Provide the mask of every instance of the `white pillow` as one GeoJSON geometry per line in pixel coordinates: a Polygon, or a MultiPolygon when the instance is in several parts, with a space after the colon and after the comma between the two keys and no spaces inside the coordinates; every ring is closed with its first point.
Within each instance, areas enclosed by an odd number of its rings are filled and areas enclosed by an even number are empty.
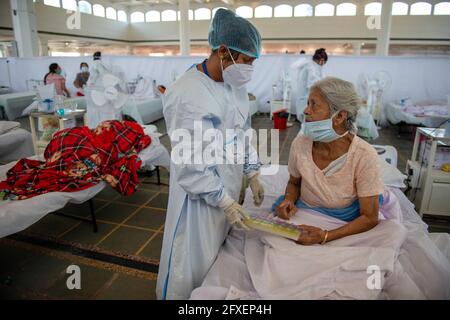
{"type": "Polygon", "coordinates": [[[0,121],[0,135],[4,134],[20,127],[20,123],[19,122],[9,121],[0,121]]]}
{"type": "Polygon", "coordinates": [[[404,184],[404,180],[408,177],[407,176],[403,174],[394,166],[390,164],[384,160],[378,157],[378,161],[380,165],[381,175],[382,180],[385,186],[393,187],[398,188],[403,188],[407,186],[404,184]]]}

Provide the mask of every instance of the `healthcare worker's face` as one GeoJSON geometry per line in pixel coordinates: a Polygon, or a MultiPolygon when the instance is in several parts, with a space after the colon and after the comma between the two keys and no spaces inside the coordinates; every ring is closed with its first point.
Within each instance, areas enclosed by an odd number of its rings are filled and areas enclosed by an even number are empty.
{"type": "Polygon", "coordinates": [[[326,64],[326,61],[323,59],[318,59],[320,60],[315,60],[315,61],[318,65],[322,66],[326,64]]]}
{"type": "MultiPolygon", "coordinates": [[[[319,90],[314,88],[310,93],[307,106],[304,111],[305,120],[306,122],[319,121],[328,119],[332,116],[330,107],[328,103],[325,99],[321,94],[319,90]]],[[[340,111],[337,115],[333,117],[333,126],[335,130],[344,125],[346,117],[345,111],[340,111]]]]}
{"type": "Polygon", "coordinates": [[[243,64],[252,65],[254,61],[256,58],[248,56],[242,53],[236,53],[234,54],[232,59],[230,55],[230,51],[228,50],[226,46],[221,46],[218,51],[218,55],[220,60],[222,60],[223,70],[224,70],[229,66],[233,64],[233,60],[234,59],[235,64],[243,64]]]}

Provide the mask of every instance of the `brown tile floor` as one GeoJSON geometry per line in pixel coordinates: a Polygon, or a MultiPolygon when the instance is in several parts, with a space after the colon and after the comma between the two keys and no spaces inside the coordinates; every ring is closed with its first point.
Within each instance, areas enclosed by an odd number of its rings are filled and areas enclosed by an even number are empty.
{"type": "MultiPolygon", "coordinates": [[[[155,185],[156,175],[149,177],[142,175],[140,189],[131,197],[122,197],[110,188],[106,188],[93,199],[99,226],[98,233],[92,233],[92,226],[87,223],[49,214],[22,233],[47,238],[73,246],[72,250],[49,249],[38,244],[25,242],[12,238],[0,239],[0,298],[63,299],[154,299],[157,267],[161,249],[165,217],[168,199],[168,173],[161,168],[162,186],[155,185]],[[67,277],[66,268],[72,264],[80,265],[82,272],[82,290],[68,290],[66,284],[67,277]],[[92,255],[84,256],[78,248],[100,251],[111,257],[125,257],[125,263],[116,263],[99,259],[92,255]],[[133,262],[137,260],[141,260],[148,266],[153,264],[153,269],[149,271],[134,268],[133,262]]],[[[371,143],[393,145],[398,151],[398,167],[402,172],[412,149],[412,134],[404,134],[399,137],[394,129],[387,128],[380,131],[380,137],[371,143]]],[[[280,163],[287,164],[290,145],[300,128],[299,123],[294,122],[292,127],[279,133],[280,163]]],[[[86,203],[81,205],[67,205],[61,212],[86,217],[90,216],[89,207],[86,203]]],[[[272,124],[266,115],[260,115],[253,118],[253,128],[272,129],[272,124]]],[[[436,231],[449,231],[448,221],[432,221],[429,226],[436,231]]],[[[170,150],[170,144],[167,134],[161,138],[161,142],[170,150]]],[[[156,124],[161,132],[166,132],[164,121],[160,120],[156,124]]]]}

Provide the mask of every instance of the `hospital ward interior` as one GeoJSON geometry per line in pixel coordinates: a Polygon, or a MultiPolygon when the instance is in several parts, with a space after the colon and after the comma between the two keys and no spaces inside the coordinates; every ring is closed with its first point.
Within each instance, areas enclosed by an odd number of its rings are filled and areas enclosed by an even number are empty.
{"type": "Polygon", "coordinates": [[[8,0],[0,2],[0,300],[450,300],[450,2],[443,0],[8,0]]]}

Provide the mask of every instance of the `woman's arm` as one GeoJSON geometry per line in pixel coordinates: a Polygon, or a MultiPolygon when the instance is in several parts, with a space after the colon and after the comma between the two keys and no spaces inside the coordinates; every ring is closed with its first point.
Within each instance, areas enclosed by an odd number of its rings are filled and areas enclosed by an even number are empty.
{"type": "Polygon", "coordinates": [[[69,98],[70,98],[71,94],[70,96],[70,92],[66,87],[65,80],[63,80],[62,83],[62,88],[65,93],[66,93],[66,97],[69,98]]]}
{"type": "Polygon", "coordinates": [[[363,197],[359,198],[360,208],[360,216],[351,222],[337,229],[333,230],[328,233],[327,241],[330,241],[342,238],[351,235],[360,233],[365,232],[373,228],[378,224],[379,202],[379,196],[363,197]]]}
{"type": "Polygon", "coordinates": [[[76,76],[76,78],[73,83],[75,88],[79,89],[82,88],[82,82],[80,73],[79,72],[76,76]]]}
{"type": "Polygon", "coordinates": [[[302,227],[306,232],[299,238],[297,242],[304,245],[309,245],[322,243],[331,241],[355,234],[365,232],[373,228],[378,224],[379,200],[379,196],[372,196],[368,197],[359,197],[360,209],[360,216],[347,224],[339,228],[330,231],[326,231],[316,227],[303,225],[302,227]]]}
{"type": "Polygon", "coordinates": [[[295,178],[291,174],[285,191],[285,198],[276,209],[278,216],[283,219],[287,220],[294,215],[297,210],[295,203],[300,196],[301,178],[295,178]]]}
{"type": "Polygon", "coordinates": [[[285,191],[285,199],[288,200],[292,201],[295,203],[300,196],[300,194],[301,178],[297,178],[290,175],[290,177],[287,185],[285,191]]]}

